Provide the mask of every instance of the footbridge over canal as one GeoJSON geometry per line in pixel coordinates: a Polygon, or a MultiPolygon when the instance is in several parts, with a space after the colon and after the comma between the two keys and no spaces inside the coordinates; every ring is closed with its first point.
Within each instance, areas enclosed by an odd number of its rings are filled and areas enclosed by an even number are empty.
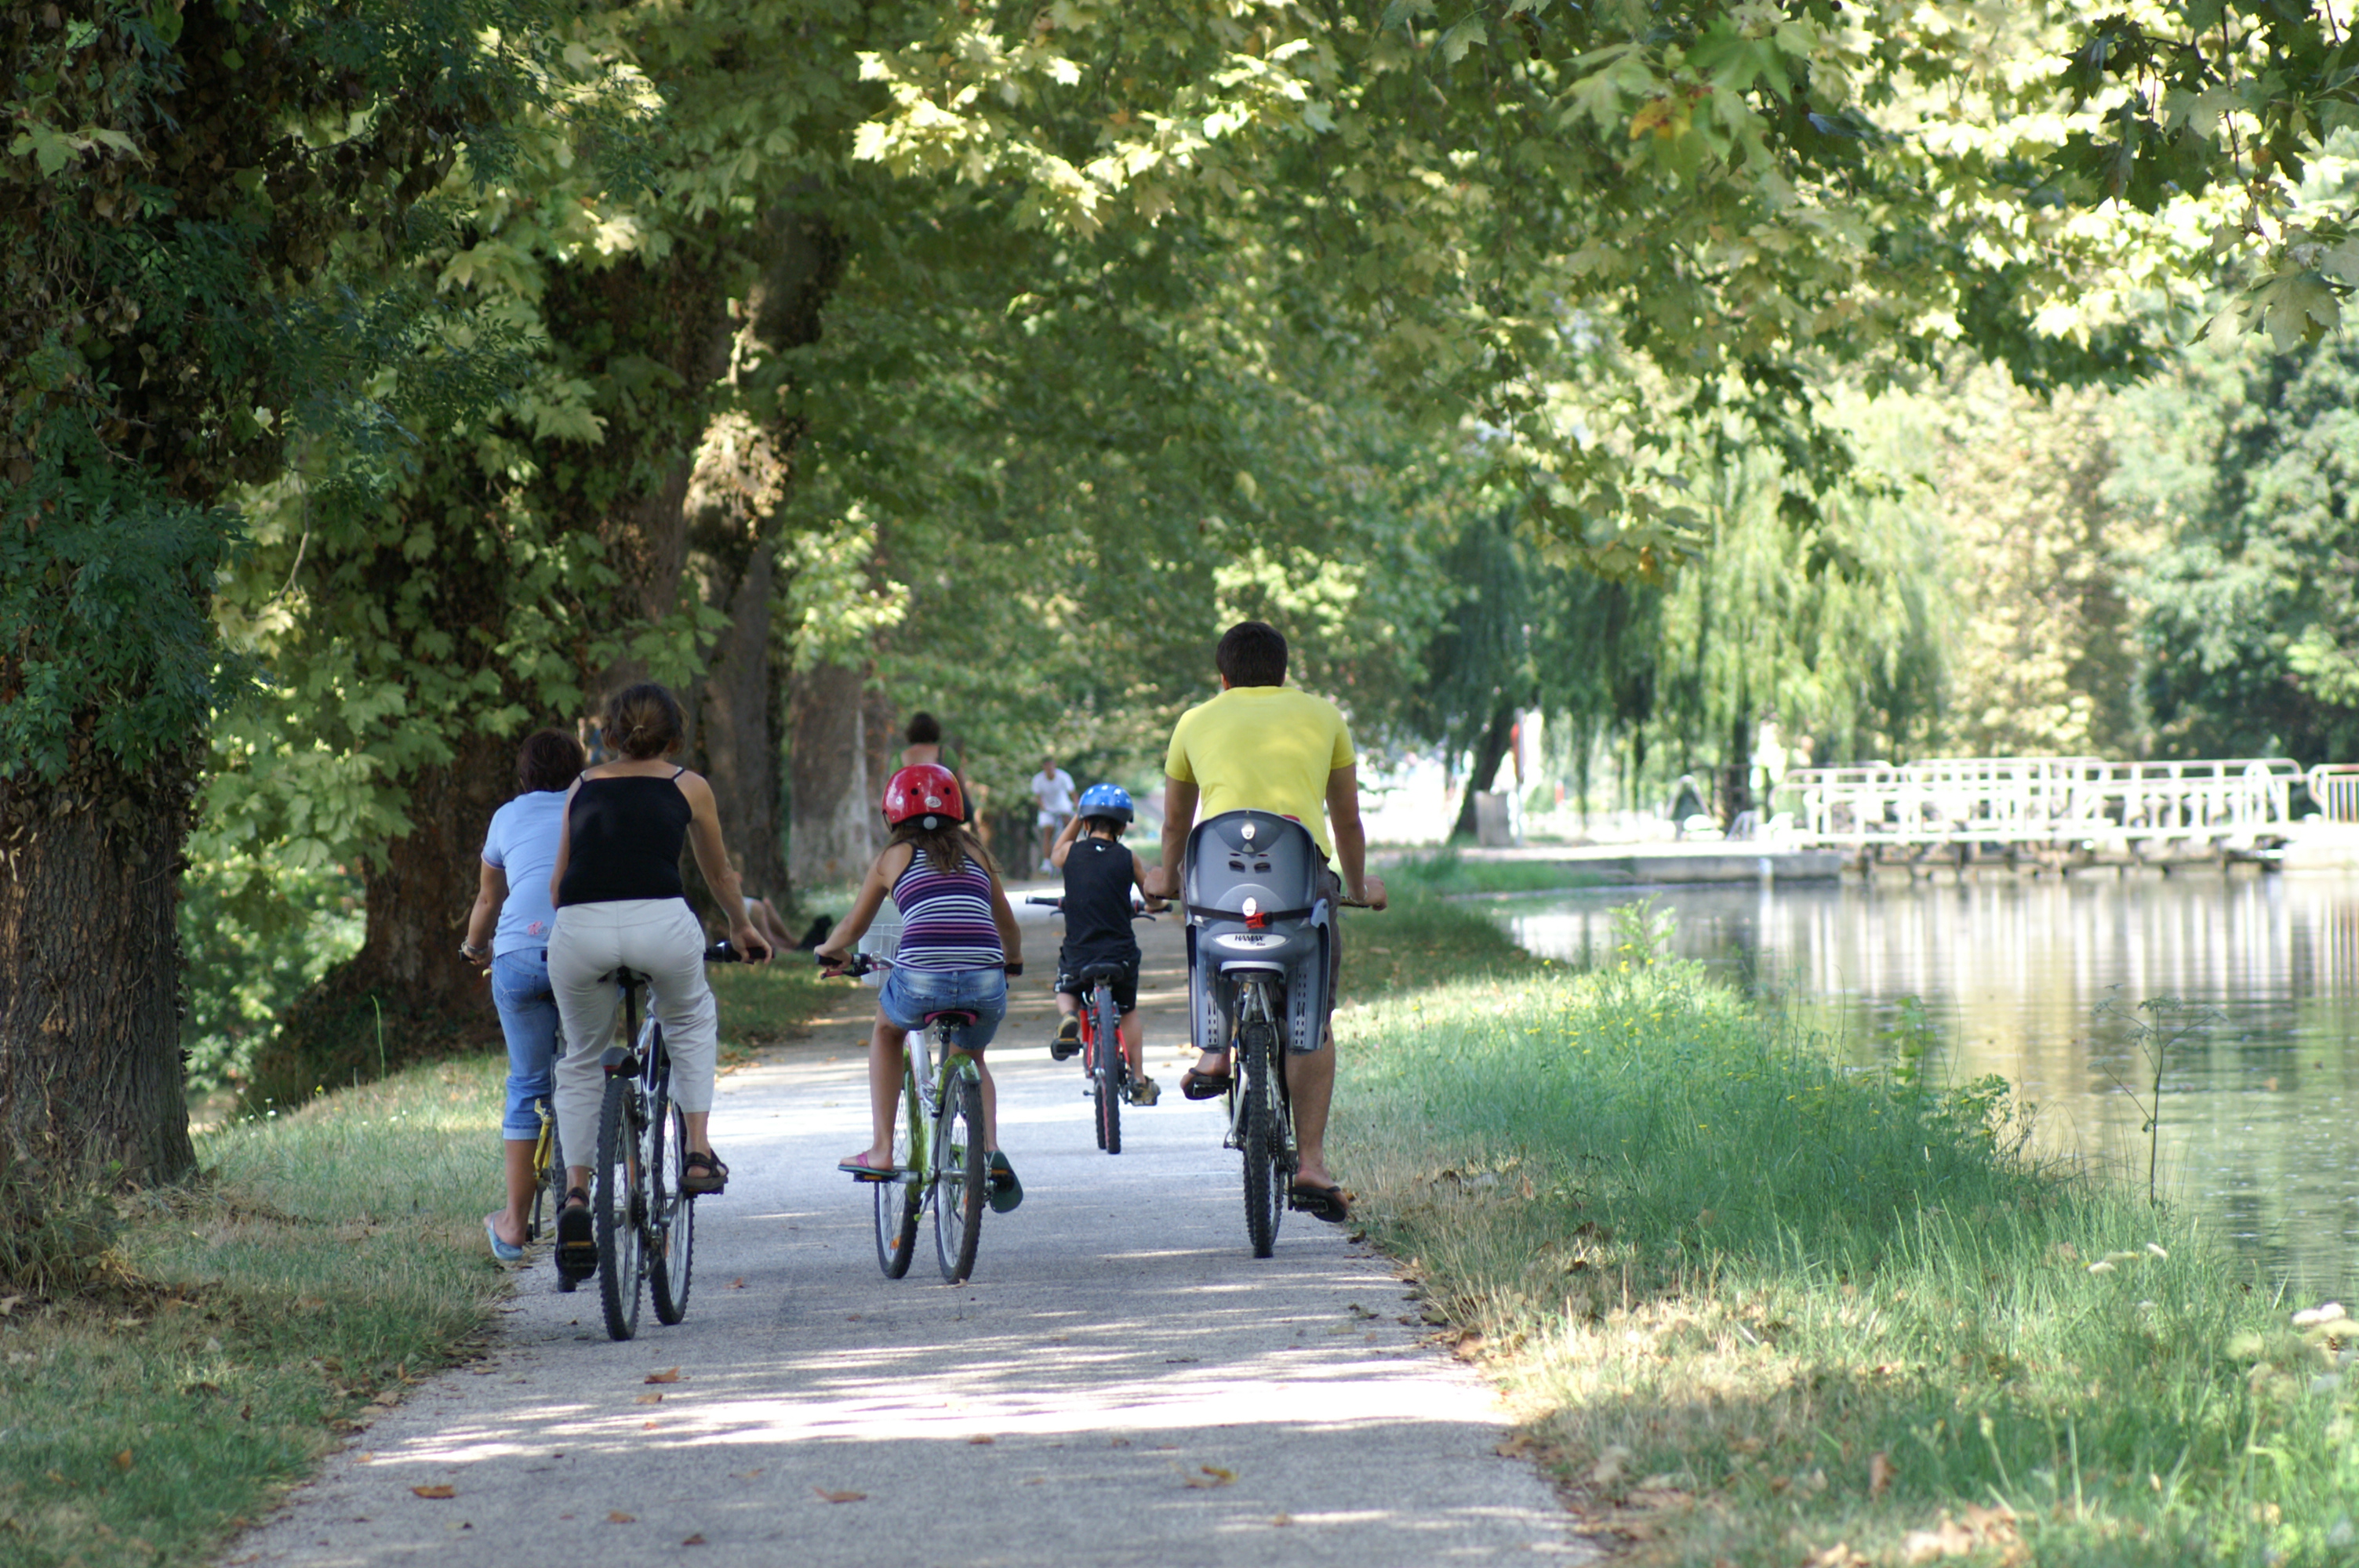
{"type": "Polygon", "coordinates": [[[1779,783],[1778,802],[1793,806],[1776,824],[1781,840],[1798,849],[1844,850],[1863,860],[1996,859],[2059,865],[2095,862],[2166,864],[2201,860],[2278,862],[2291,844],[2359,847],[2359,764],[2329,764],[2306,769],[2282,757],[2126,763],[2071,756],[1950,759],[1796,770],[1779,783]]]}

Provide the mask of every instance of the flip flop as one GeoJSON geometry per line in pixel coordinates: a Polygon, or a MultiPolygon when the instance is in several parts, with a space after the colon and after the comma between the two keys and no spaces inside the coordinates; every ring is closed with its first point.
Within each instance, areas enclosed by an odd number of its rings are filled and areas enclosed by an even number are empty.
{"type": "Polygon", "coordinates": [[[595,1273],[600,1260],[587,1191],[578,1187],[570,1190],[559,1213],[554,1260],[560,1276],[581,1280],[595,1273]],[[582,1200],[578,1207],[572,1200],[582,1200]]]}
{"type": "Polygon", "coordinates": [[[494,1220],[486,1218],[485,1227],[492,1252],[495,1260],[502,1264],[515,1264],[524,1260],[524,1248],[506,1241],[498,1235],[494,1220]]]}
{"type": "Polygon", "coordinates": [[[989,1157],[989,1172],[987,1179],[988,1202],[993,1212],[1004,1214],[1012,1211],[1022,1203],[1023,1189],[1005,1154],[995,1151],[989,1157]]]}
{"type": "Polygon", "coordinates": [[[691,1151],[683,1158],[679,1182],[680,1192],[690,1196],[717,1196],[725,1190],[729,1173],[728,1167],[714,1154],[691,1151]]]}
{"type": "Polygon", "coordinates": [[[853,1157],[839,1162],[837,1170],[853,1175],[859,1181],[875,1183],[889,1181],[905,1173],[897,1166],[871,1164],[864,1151],[853,1157]]]}
{"type": "Polygon", "coordinates": [[[1191,1100],[1204,1100],[1217,1098],[1229,1092],[1233,1079],[1229,1073],[1207,1074],[1191,1067],[1183,1076],[1180,1085],[1184,1097],[1191,1100]]]}
{"type": "Polygon", "coordinates": [[[1350,1195],[1339,1185],[1321,1185],[1307,1183],[1296,1183],[1289,1190],[1288,1207],[1329,1223],[1343,1223],[1349,1217],[1350,1195]]]}

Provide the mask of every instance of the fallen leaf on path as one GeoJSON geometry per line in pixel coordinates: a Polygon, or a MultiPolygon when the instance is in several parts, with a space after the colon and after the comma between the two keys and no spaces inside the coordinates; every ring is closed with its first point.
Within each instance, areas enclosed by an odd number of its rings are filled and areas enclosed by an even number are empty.
{"type": "Polygon", "coordinates": [[[1883,1451],[1871,1455],[1869,1463],[1869,1489],[1871,1498],[1880,1498],[1889,1487],[1894,1472],[1894,1467],[1888,1454],[1883,1451]]]}
{"type": "Polygon", "coordinates": [[[1235,1474],[1233,1470],[1212,1465],[1201,1465],[1197,1473],[1185,1477],[1185,1485],[1191,1488],[1211,1488],[1228,1485],[1235,1479],[1235,1474]]]}
{"type": "Polygon", "coordinates": [[[700,1532],[684,1539],[681,1544],[685,1546],[698,1546],[707,1544],[706,1539],[700,1532]]]}
{"type": "Polygon", "coordinates": [[[1507,1440],[1495,1445],[1495,1452],[1498,1456],[1509,1458],[1519,1457],[1534,1446],[1533,1441],[1528,1433],[1517,1433],[1507,1440]]]}
{"type": "Polygon", "coordinates": [[[659,1424],[657,1421],[650,1420],[643,1422],[643,1430],[653,1430],[658,1428],[659,1424]]]}
{"type": "Polygon", "coordinates": [[[1274,1526],[1280,1527],[1291,1526],[1293,1520],[1289,1513],[1280,1513],[1273,1517],[1271,1522],[1274,1526]]]}
{"type": "Polygon", "coordinates": [[[127,1448],[117,1453],[114,1457],[114,1463],[118,1469],[127,1471],[135,1465],[135,1456],[133,1451],[127,1448]]]}
{"type": "Polygon", "coordinates": [[[642,1405],[658,1404],[663,1401],[665,1395],[660,1392],[651,1392],[637,1396],[636,1402],[642,1405]]]}
{"type": "Polygon", "coordinates": [[[649,1374],[642,1380],[647,1384],[669,1384],[678,1382],[680,1378],[680,1368],[677,1366],[667,1370],[649,1374]]]}
{"type": "Polygon", "coordinates": [[[410,1488],[415,1496],[427,1499],[448,1499],[456,1496],[453,1487],[448,1484],[432,1484],[429,1485],[415,1486],[410,1488]]]}
{"type": "Polygon", "coordinates": [[[745,1288],[745,1282],[743,1277],[739,1277],[733,1280],[727,1288],[734,1290],[741,1290],[745,1288]]]}
{"type": "Polygon", "coordinates": [[[855,1502],[865,1499],[866,1493],[850,1490],[832,1490],[815,1487],[814,1490],[823,1500],[832,1504],[839,1504],[855,1502]]]}
{"type": "Polygon", "coordinates": [[[970,1445],[993,1445],[995,1442],[995,1437],[986,1434],[978,1434],[969,1437],[968,1442],[970,1445]]]}
{"type": "Polygon", "coordinates": [[[636,1516],[620,1510],[611,1510],[607,1516],[608,1522],[617,1524],[627,1524],[636,1522],[636,1516]]]}

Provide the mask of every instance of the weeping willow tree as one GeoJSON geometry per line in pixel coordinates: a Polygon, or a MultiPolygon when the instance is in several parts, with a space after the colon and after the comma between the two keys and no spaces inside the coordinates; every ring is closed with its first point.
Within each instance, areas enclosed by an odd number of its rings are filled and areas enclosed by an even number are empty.
{"type": "MultiPolygon", "coordinates": [[[[1773,460],[1741,457],[1693,481],[1690,491],[1708,548],[1662,584],[1609,579],[1549,561],[1504,509],[1471,517],[1436,565],[1455,598],[1424,652],[1425,678],[1406,713],[1408,730],[1468,763],[1469,780],[1487,784],[1506,754],[1519,714],[1537,710],[1568,736],[1577,794],[1591,798],[1590,765],[1601,749],[1613,752],[1631,806],[1679,773],[1712,773],[1727,815],[1753,806],[1750,778],[1760,724],[1774,719],[1799,751],[1821,761],[1904,752],[1933,730],[1942,700],[1944,584],[1938,519],[1852,494],[1821,503],[1817,519],[1799,524],[1780,503],[1788,487],[1773,460]]],[[[1471,789],[1454,832],[1472,833],[1471,789]]]]}
{"type": "Polygon", "coordinates": [[[1851,492],[1827,498],[1815,520],[1798,527],[1779,503],[1788,487],[1772,461],[1756,457],[1731,461],[1696,485],[1711,547],[1664,592],[1657,631],[1660,692],[1651,724],[1667,763],[1681,773],[1713,770],[1726,815],[1754,806],[1750,779],[1762,722],[1774,720],[1799,753],[1822,762],[1903,753],[1931,731],[1942,707],[1944,665],[1941,535],[1935,524],[1909,512],[1851,492]]]}

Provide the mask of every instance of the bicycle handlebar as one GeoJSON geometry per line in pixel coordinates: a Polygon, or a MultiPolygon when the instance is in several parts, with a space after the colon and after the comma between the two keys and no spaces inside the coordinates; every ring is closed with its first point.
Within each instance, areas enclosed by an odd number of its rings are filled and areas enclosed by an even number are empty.
{"type": "MultiPolygon", "coordinates": [[[[830,967],[822,957],[814,957],[825,978],[859,979],[877,970],[893,967],[891,961],[877,955],[856,952],[849,955],[842,966],[830,967]]],[[[1020,977],[1024,965],[1019,961],[1013,963],[1004,963],[1001,967],[1010,978],[1020,977]]]]}
{"type": "MultiPolygon", "coordinates": [[[[1044,906],[1062,912],[1063,901],[1061,897],[1036,894],[1027,896],[1025,901],[1028,904],[1044,906]]],[[[1152,921],[1160,911],[1153,910],[1143,904],[1134,903],[1131,907],[1131,917],[1135,919],[1145,918],[1152,921]]],[[[1151,903],[1161,904],[1167,911],[1180,901],[1158,897],[1151,903]]]]}

